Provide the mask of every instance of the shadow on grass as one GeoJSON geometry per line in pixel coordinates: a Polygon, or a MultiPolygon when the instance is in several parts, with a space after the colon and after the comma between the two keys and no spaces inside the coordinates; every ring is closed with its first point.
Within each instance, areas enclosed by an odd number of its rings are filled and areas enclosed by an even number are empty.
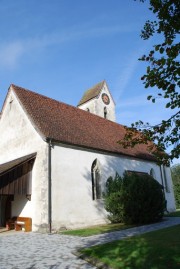
{"type": "Polygon", "coordinates": [[[128,269],[163,269],[167,268],[176,269],[180,268],[180,225],[176,226],[149,233],[139,236],[132,237],[127,239],[92,247],[87,249],[81,250],[81,253],[85,255],[86,258],[90,256],[92,264],[97,265],[97,261],[100,261],[107,265],[111,268],[128,269]]]}

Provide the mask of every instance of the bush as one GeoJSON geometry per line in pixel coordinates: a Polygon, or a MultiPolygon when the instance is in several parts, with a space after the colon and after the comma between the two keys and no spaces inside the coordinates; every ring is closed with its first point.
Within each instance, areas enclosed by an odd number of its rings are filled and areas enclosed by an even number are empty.
{"type": "Polygon", "coordinates": [[[174,190],[175,199],[176,203],[176,208],[180,208],[180,164],[175,164],[177,165],[172,166],[171,171],[173,184],[174,190]]]}
{"type": "Polygon", "coordinates": [[[113,223],[117,222],[121,222],[129,224],[145,224],[155,222],[161,220],[163,216],[166,205],[162,185],[157,182],[157,181],[147,174],[137,175],[139,174],[133,172],[129,174],[125,173],[121,178],[116,172],[116,176],[113,180],[112,177],[108,178],[106,185],[107,192],[104,194],[105,202],[105,209],[110,213],[108,217],[113,223]]]}
{"type": "Polygon", "coordinates": [[[123,182],[121,177],[120,177],[117,172],[114,179],[112,177],[108,178],[107,182],[106,183],[106,193],[104,194],[105,202],[105,209],[111,214],[107,217],[109,218],[111,222],[116,223],[123,222],[123,205],[121,200],[122,194],[122,184],[123,182]]]}

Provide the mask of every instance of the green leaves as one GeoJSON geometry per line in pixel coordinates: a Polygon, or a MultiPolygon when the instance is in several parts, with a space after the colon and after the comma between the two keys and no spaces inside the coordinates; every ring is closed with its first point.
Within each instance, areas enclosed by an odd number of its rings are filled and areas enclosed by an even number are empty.
{"type": "Polygon", "coordinates": [[[180,164],[178,164],[173,166],[172,165],[171,171],[173,183],[175,197],[176,205],[177,208],[180,208],[180,164]]]}
{"type": "MultiPolygon", "coordinates": [[[[126,147],[131,146],[133,147],[141,143],[148,144],[149,149],[158,159],[162,163],[168,163],[168,158],[171,160],[180,156],[180,92],[179,94],[180,86],[180,44],[179,40],[180,28],[180,0],[170,0],[158,1],[154,0],[150,2],[150,10],[157,16],[155,21],[147,20],[141,33],[141,37],[144,39],[148,39],[155,34],[160,35],[163,40],[161,44],[155,44],[148,54],[142,56],[139,60],[148,63],[146,73],[141,78],[145,88],[155,87],[159,90],[156,97],[153,93],[146,98],[155,104],[157,98],[165,98],[165,107],[168,109],[175,110],[175,113],[168,119],[163,120],[158,125],[154,126],[146,125],[140,121],[133,124],[131,129],[128,129],[124,139],[126,147]],[[161,153],[166,149],[170,153],[168,154],[161,153]],[[150,141],[154,142],[156,146],[147,143],[150,141]],[[137,130],[141,131],[138,134],[137,130]]],[[[119,142],[123,145],[123,141],[119,142]]]]}
{"type": "Polygon", "coordinates": [[[166,104],[166,108],[168,108],[172,105],[171,104],[170,102],[166,104]]]}
{"type": "Polygon", "coordinates": [[[155,51],[159,51],[159,50],[161,46],[162,45],[156,45],[155,47],[155,51]]]}
{"type": "Polygon", "coordinates": [[[159,50],[159,51],[162,55],[164,51],[164,48],[162,46],[159,50]]]}
{"type": "Polygon", "coordinates": [[[106,192],[104,196],[105,200],[105,208],[109,213],[109,219],[113,222],[123,222],[131,224],[137,224],[150,223],[159,220],[163,217],[163,213],[165,208],[165,201],[162,187],[157,181],[147,174],[142,173],[130,172],[131,171],[124,173],[123,177],[118,177],[120,176],[116,173],[115,179],[111,178],[107,180],[106,188],[106,192]]]}
{"type": "MultiPolygon", "coordinates": [[[[126,133],[123,140],[117,142],[124,147],[134,147],[139,144],[146,144],[148,149],[156,158],[158,163],[161,164],[169,165],[169,161],[172,160],[180,155],[180,148],[179,144],[180,140],[180,134],[179,130],[180,126],[180,111],[173,115],[173,116],[166,120],[162,120],[160,124],[153,126],[152,127],[149,123],[145,123],[141,121],[136,122],[131,124],[131,128],[126,127],[126,133]],[[168,153],[164,153],[170,146],[171,148],[168,153]]],[[[155,102],[153,97],[149,95],[149,99],[152,99],[153,102],[155,102]]],[[[172,104],[168,104],[168,107],[172,106],[172,104]]]]}
{"type": "Polygon", "coordinates": [[[147,97],[147,100],[150,100],[152,97],[152,95],[151,95],[147,97]]]}

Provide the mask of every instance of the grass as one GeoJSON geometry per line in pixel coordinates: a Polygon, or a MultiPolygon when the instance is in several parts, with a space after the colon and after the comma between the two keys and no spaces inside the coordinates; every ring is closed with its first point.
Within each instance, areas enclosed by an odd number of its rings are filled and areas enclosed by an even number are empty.
{"type": "Polygon", "coordinates": [[[96,246],[89,248],[81,250],[81,253],[87,257],[89,257],[91,262],[95,265],[97,265],[97,261],[109,266],[114,269],[163,269],[167,268],[176,269],[180,268],[180,225],[152,232],[147,233],[143,235],[128,238],[124,240],[116,241],[102,245],[96,246]]]}
{"type": "MultiPolygon", "coordinates": [[[[117,223],[119,224],[112,224],[100,225],[84,228],[83,229],[69,230],[61,232],[61,234],[76,236],[86,237],[89,236],[94,235],[111,232],[115,231],[122,230],[130,228],[135,227],[135,225],[128,225],[121,223],[117,223]]],[[[179,208],[176,212],[170,213],[164,216],[173,217],[180,217],[180,210],[179,208]]]]}
{"type": "Polygon", "coordinates": [[[180,217],[180,209],[177,209],[176,212],[173,212],[166,215],[164,216],[173,217],[180,217]]]}
{"type": "Polygon", "coordinates": [[[90,227],[82,229],[75,230],[71,230],[60,232],[63,234],[76,236],[80,236],[84,237],[94,235],[116,231],[127,229],[135,226],[133,225],[127,225],[120,223],[116,224],[99,225],[90,227]]]}

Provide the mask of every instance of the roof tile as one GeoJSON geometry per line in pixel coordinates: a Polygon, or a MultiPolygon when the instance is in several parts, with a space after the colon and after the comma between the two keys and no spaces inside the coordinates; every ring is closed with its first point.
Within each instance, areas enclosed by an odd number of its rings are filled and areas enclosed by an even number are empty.
{"type": "Polygon", "coordinates": [[[92,99],[98,96],[101,90],[102,89],[105,82],[106,81],[102,81],[86,91],[78,104],[78,106],[79,106],[92,99]]]}
{"type": "Polygon", "coordinates": [[[154,156],[147,151],[147,146],[142,144],[132,148],[125,149],[117,143],[118,140],[123,139],[125,132],[125,128],[121,125],[95,115],[83,110],[63,103],[47,97],[28,90],[14,85],[11,86],[34,126],[45,139],[49,138],[64,143],[104,151],[131,156],[143,159],[155,160],[154,156]]]}

